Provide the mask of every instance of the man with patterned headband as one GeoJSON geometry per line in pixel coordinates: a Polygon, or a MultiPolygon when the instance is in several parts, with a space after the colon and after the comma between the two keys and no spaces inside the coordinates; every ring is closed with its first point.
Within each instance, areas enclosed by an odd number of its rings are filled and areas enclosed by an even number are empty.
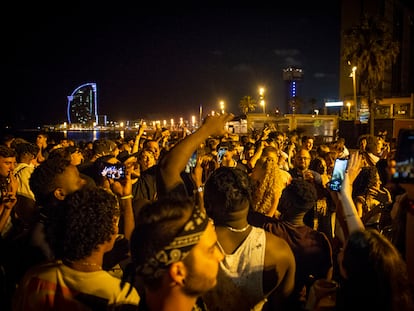
{"type": "Polygon", "coordinates": [[[141,209],[137,218],[137,224],[131,240],[131,254],[136,274],[140,285],[144,284],[144,288],[138,288],[142,299],[137,310],[144,311],[149,310],[153,311],[164,310],[206,310],[205,304],[198,298],[203,294],[215,286],[219,263],[223,259],[223,255],[217,247],[217,238],[213,224],[199,207],[195,206],[192,199],[164,198],[146,205],[141,209]]]}

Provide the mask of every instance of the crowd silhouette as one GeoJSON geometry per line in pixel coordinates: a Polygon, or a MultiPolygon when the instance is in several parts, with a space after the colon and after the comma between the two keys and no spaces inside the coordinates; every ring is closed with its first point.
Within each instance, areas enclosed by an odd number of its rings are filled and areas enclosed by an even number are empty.
{"type": "Polygon", "coordinates": [[[350,148],[341,136],[330,142],[317,143],[313,135],[282,131],[270,126],[244,134],[228,133],[225,124],[234,118],[232,114],[223,113],[205,118],[203,124],[192,133],[174,133],[162,128],[144,136],[145,126],[141,127],[135,137],[76,142],[66,139],[56,142],[48,141],[48,134],[40,131],[34,142],[10,135],[4,136],[0,148],[0,303],[3,310],[278,310],[414,310],[414,206],[414,184],[396,183],[392,178],[395,171],[397,145],[384,135],[360,135],[357,148],[350,148]],[[329,188],[335,159],[348,159],[348,164],[341,188],[334,191],[329,188]],[[107,175],[108,169],[121,168],[122,177],[119,170],[107,175]]]}

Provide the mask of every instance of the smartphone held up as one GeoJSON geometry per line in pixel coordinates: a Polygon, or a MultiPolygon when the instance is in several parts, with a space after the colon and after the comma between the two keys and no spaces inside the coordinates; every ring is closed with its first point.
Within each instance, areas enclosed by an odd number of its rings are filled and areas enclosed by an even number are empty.
{"type": "Polygon", "coordinates": [[[328,184],[330,190],[335,191],[340,191],[341,189],[348,163],[348,159],[344,158],[337,158],[335,161],[332,175],[331,179],[328,184]]]}
{"type": "Polygon", "coordinates": [[[218,150],[217,159],[219,164],[221,164],[222,163],[224,154],[227,152],[228,148],[226,147],[220,147],[218,150]]]}
{"type": "Polygon", "coordinates": [[[107,163],[103,163],[101,171],[101,175],[105,177],[117,180],[124,179],[126,175],[126,167],[124,164],[120,163],[113,164],[107,163]]]}

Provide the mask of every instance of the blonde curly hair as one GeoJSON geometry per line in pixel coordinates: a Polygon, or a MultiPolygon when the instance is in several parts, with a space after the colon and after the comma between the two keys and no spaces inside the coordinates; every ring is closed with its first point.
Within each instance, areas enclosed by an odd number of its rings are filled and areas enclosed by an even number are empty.
{"type": "Polygon", "coordinates": [[[260,170],[253,179],[254,180],[253,187],[253,209],[258,212],[262,213],[269,216],[274,216],[282,191],[286,187],[281,174],[277,159],[263,155],[256,164],[255,168],[260,170]]]}

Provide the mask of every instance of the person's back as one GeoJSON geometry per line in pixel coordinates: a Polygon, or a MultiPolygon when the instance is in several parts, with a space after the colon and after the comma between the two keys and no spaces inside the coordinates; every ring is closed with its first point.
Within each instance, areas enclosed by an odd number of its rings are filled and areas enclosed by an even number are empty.
{"type": "Polygon", "coordinates": [[[278,217],[277,209],[278,203],[283,189],[290,183],[291,177],[290,173],[279,168],[278,163],[278,150],[274,147],[268,146],[263,149],[262,154],[252,171],[250,175],[252,180],[253,192],[253,204],[254,209],[270,217],[278,217]]]}
{"type": "MultiPolygon", "coordinates": [[[[300,149],[295,155],[293,163],[293,168],[289,170],[290,175],[291,173],[292,178],[296,178],[305,180],[311,182],[315,188],[319,185],[322,185],[322,179],[321,174],[309,168],[312,158],[310,152],[306,149],[300,149]]],[[[304,221],[308,226],[313,227],[314,225],[314,219],[315,215],[314,210],[318,204],[316,198],[314,204],[314,209],[310,209],[307,214],[304,221]]]]}
{"type": "Polygon", "coordinates": [[[409,282],[409,271],[407,267],[411,264],[410,260],[404,261],[400,253],[384,235],[375,230],[365,228],[357,212],[352,196],[352,186],[356,176],[360,172],[363,159],[361,154],[355,153],[350,157],[342,188],[336,192],[338,212],[341,216],[338,220],[342,230],[341,249],[337,257],[339,275],[337,279],[339,285],[336,297],[336,310],[414,310],[412,286],[409,282]]]}
{"type": "Polygon", "coordinates": [[[116,143],[112,140],[104,138],[93,140],[92,145],[92,154],[89,159],[87,158],[80,164],[78,166],[79,171],[84,174],[89,175],[93,174],[93,163],[98,159],[105,156],[112,156],[116,157],[119,153],[119,150],[116,143]]]}
{"type": "Polygon", "coordinates": [[[256,305],[263,303],[263,299],[268,295],[269,305],[272,309],[282,307],[285,299],[289,296],[293,288],[293,281],[295,270],[293,254],[286,242],[282,239],[265,232],[263,229],[251,226],[246,219],[251,203],[251,190],[250,180],[247,174],[241,170],[225,167],[221,167],[212,173],[205,185],[205,194],[204,198],[207,214],[215,221],[218,243],[225,254],[225,258],[220,264],[217,286],[206,294],[203,297],[210,310],[249,310],[256,305]]]}
{"type": "Polygon", "coordinates": [[[349,235],[345,248],[338,258],[340,265],[342,278],[340,282],[342,287],[337,298],[337,310],[414,310],[413,297],[409,289],[407,275],[406,264],[396,248],[391,243],[387,238],[375,230],[366,230],[362,231],[355,231],[349,235]]]}
{"type": "Polygon", "coordinates": [[[137,305],[139,301],[139,296],[134,288],[128,296],[131,285],[127,284],[121,289],[121,280],[113,276],[106,271],[102,270],[93,272],[82,272],[71,268],[65,265],[61,261],[44,263],[36,266],[27,271],[16,292],[16,303],[11,310],[15,311],[20,310],[29,311],[45,310],[50,307],[51,310],[72,311],[96,310],[106,308],[110,304],[120,304],[137,305]],[[22,293],[22,291],[27,291],[27,293],[22,293]]]}
{"type": "Polygon", "coordinates": [[[295,179],[283,190],[278,209],[281,211],[280,220],[268,217],[256,212],[250,211],[248,220],[252,224],[261,227],[275,235],[284,239],[290,246],[294,254],[296,262],[295,289],[289,305],[292,308],[300,308],[307,295],[302,292],[304,287],[308,289],[314,280],[331,276],[333,263],[331,245],[328,239],[324,233],[315,230],[304,224],[303,219],[308,210],[312,208],[316,193],[313,187],[306,181],[295,179]]]}
{"type": "Polygon", "coordinates": [[[369,226],[374,227],[380,230],[385,226],[389,224],[389,212],[392,201],[391,195],[387,188],[383,187],[376,166],[368,166],[361,169],[353,184],[353,196],[357,210],[365,226],[369,226]]]}
{"type": "Polygon", "coordinates": [[[45,239],[44,230],[44,224],[47,219],[49,210],[53,210],[59,202],[65,195],[83,187],[87,183],[80,176],[75,166],[71,165],[68,160],[59,158],[44,160],[33,172],[29,180],[29,185],[35,196],[36,203],[30,216],[26,223],[31,225],[25,229],[25,231],[7,242],[7,249],[3,253],[6,262],[5,269],[11,283],[17,284],[26,271],[36,264],[52,259],[54,255],[48,243],[45,239]]]}

